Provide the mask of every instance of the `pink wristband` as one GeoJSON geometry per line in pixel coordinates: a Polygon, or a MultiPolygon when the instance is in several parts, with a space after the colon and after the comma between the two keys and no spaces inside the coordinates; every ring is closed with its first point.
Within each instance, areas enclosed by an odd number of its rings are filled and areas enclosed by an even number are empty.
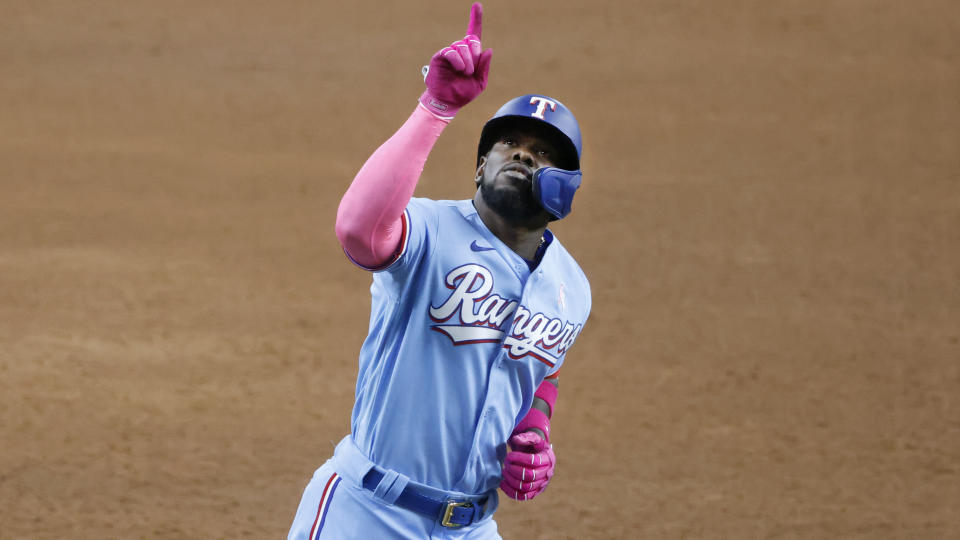
{"type": "Polygon", "coordinates": [[[548,404],[550,411],[550,416],[552,417],[555,405],[558,395],[558,387],[546,380],[544,380],[535,392],[535,397],[538,397],[548,404]]]}
{"type": "Polygon", "coordinates": [[[544,438],[549,442],[550,438],[550,420],[545,413],[540,410],[532,407],[527,414],[516,427],[513,432],[514,435],[519,434],[534,428],[538,429],[544,434],[544,438]]]}

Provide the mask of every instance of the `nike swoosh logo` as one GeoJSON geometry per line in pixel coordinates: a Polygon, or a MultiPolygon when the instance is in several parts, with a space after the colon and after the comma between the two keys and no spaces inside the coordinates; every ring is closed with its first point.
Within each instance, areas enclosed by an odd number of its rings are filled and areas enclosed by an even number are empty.
{"type": "Polygon", "coordinates": [[[474,252],[479,252],[491,250],[495,250],[497,248],[491,247],[481,246],[477,244],[478,243],[474,240],[471,244],[470,246],[471,250],[476,251],[474,252]]]}

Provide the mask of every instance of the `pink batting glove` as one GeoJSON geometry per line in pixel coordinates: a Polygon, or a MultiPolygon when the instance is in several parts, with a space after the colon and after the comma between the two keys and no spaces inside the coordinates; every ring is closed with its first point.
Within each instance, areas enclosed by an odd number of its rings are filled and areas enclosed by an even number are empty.
{"type": "Polygon", "coordinates": [[[419,99],[421,104],[435,115],[448,121],[464,106],[476,98],[486,88],[492,52],[491,48],[483,52],[480,40],[482,31],[482,3],[472,4],[466,37],[437,52],[432,58],[425,74],[426,89],[419,99]]]}
{"type": "Polygon", "coordinates": [[[536,432],[528,431],[512,436],[509,442],[512,451],[508,452],[503,467],[503,477],[499,488],[508,496],[514,499],[522,501],[530,500],[543,492],[553,475],[555,470],[556,458],[551,445],[536,432]]]}

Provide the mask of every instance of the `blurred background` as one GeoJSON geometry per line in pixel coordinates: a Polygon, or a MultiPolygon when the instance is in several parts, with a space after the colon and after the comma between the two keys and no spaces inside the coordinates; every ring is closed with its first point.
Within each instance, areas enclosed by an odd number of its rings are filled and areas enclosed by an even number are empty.
{"type": "MultiPolygon", "coordinates": [[[[450,124],[429,160],[416,195],[440,199],[469,198],[480,127],[506,99],[533,91],[558,97],[577,114],[584,134],[584,183],[570,217],[553,228],[592,279],[593,316],[567,359],[553,430],[560,465],[549,490],[530,504],[505,501],[497,515],[503,538],[549,539],[678,538],[960,538],[960,108],[960,4],[951,0],[669,1],[488,1],[484,2],[484,45],[494,49],[489,89],[450,124]]],[[[332,232],[338,199],[368,155],[405,121],[422,90],[421,65],[465,31],[469,2],[439,1],[33,1],[0,0],[0,511],[0,538],[285,538],[305,484],[349,428],[359,346],[367,330],[370,276],[346,262],[332,232]]]]}

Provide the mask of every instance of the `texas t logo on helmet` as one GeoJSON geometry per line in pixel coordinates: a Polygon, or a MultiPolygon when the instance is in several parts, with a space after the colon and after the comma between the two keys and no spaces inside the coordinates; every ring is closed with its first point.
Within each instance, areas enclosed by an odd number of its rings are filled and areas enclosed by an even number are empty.
{"type": "Polygon", "coordinates": [[[551,111],[555,111],[557,104],[555,101],[539,96],[532,96],[529,103],[537,105],[537,110],[531,115],[545,121],[544,114],[548,105],[551,109],[551,111]]]}
{"type": "Polygon", "coordinates": [[[517,123],[531,123],[538,128],[544,129],[560,146],[561,155],[557,167],[540,168],[533,177],[533,189],[535,197],[543,208],[555,219],[561,219],[570,213],[574,194],[581,184],[582,176],[580,169],[580,161],[582,146],[579,124],[571,111],[558,100],[543,95],[529,94],[511,100],[501,107],[485,125],[482,131],[478,148],[477,161],[489,151],[501,131],[517,123]]]}

